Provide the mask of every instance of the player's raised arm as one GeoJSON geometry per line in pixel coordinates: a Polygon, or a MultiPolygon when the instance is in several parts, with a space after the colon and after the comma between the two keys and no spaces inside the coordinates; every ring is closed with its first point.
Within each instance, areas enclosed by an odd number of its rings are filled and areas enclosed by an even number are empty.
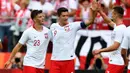
{"type": "Polygon", "coordinates": [[[114,27],[114,23],[115,24],[104,12],[99,8],[99,12],[100,14],[103,18],[106,23],[112,27],[114,27]]]}
{"type": "Polygon", "coordinates": [[[93,1],[91,5],[91,8],[89,10],[89,19],[85,21],[86,26],[90,26],[89,25],[94,23],[94,20],[97,14],[98,4],[99,3],[94,0],[93,1]]]}

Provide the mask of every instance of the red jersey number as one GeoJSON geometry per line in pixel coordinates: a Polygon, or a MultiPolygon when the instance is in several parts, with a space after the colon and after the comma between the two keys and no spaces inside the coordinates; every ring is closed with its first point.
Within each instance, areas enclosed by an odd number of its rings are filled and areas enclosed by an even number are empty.
{"type": "Polygon", "coordinates": [[[40,44],[40,40],[34,40],[34,46],[39,46],[40,44]]]}

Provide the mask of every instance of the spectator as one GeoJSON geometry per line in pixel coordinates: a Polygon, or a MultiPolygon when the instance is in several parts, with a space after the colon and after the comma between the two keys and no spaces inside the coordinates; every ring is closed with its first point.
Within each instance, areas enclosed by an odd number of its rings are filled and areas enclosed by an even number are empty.
{"type": "Polygon", "coordinates": [[[130,25],[130,0],[121,0],[124,5],[125,12],[124,15],[124,23],[127,27],[128,26],[130,25]]]}
{"type": "Polygon", "coordinates": [[[75,21],[74,20],[74,17],[73,16],[75,15],[77,8],[77,4],[75,0],[56,0],[55,4],[54,5],[55,10],[54,13],[55,14],[58,8],[64,7],[68,9],[69,11],[69,17],[68,21],[71,22],[75,21]]]}
{"type": "Polygon", "coordinates": [[[35,3],[29,5],[29,9],[33,10],[34,9],[41,10],[45,13],[46,17],[45,19],[46,19],[44,24],[46,25],[44,26],[50,27],[51,21],[52,10],[53,12],[54,10],[54,9],[53,5],[49,2],[48,2],[45,0],[40,0],[40,2],[36,2],[35,0],[35,3]],[[35,4],[35,8],[34,5],[33,4],[35,4]]]}
{"type": "Polygon", "coordinates": [[[0,0],[0,34],[1,42],[5,41],[4,40],[4,37],[7,36],[8,40],[7,47],[8,45],[8,51],[11,52],[12,51],[11,48],[13,47],[12,44],[12,35],[10,30],[9,30],[11,26],[14,22],[13,20],[15,19],[13,19],[14,15],[14,11],[12,3],[8,0],[0,0]]]}
{"type": "Polygon", "coordinates": [[[78,12],[76,17],[75,20],[82,20],[80,21],[88,19],[89,15],[89,10],[90,0],[80,0],[79,3],[80,3],[79,6],[78,11],[76,12],[78,12]]]}
{"type": "Polygon", "coordinates": [[[15,46],[16,44],[20,38],[23,32],[27,27],[27,24],[30,17],[30,10],[27,8],[29,3],[29,0],[21,0],[20,3],[20,5],[19,5],[15,3],[14,6],[17,5],[16,13],[15,14],[16,18],[16,22],[15,25],[14,24],[11,28],[11,30],[15,32],[13,33],[14,35],[14,41],[15,39],[14,44],[15,46]]]}
{"type": "Polygon", "coordinates": [[[90,4],[90,0],[82,0],[81,5],[82,3],[81,12],[81,17],[83,21],[88,19],[89,15],[89,10],[90,6],[89,8],[90,4]]]}

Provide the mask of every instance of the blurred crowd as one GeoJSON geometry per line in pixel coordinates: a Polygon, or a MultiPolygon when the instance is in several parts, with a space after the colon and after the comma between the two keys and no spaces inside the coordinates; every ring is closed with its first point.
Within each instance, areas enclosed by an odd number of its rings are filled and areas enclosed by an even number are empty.
{"type": "MultiPolygon", "coordinates": [[[[0,0],[0,41],[1,39],[0,43],[4,46],[2,47],[0,47],[1,48],[0,51],[7,52],[11,52],[13,47],[15,46],[18,41],[21,36],[21,35],[25,29],[33,25],[33,21],[30,18],[30,14],[32,10],[42,10],[45,14],[46,15],[45,26],[49,28],[51,24],[57,22],[57,18],[58,20],[56,13],[57,9],[61,7],[64,7],[69,9],[69,22],[78,21],[83,21],[87,19],[88,19],[89,15],[89,8],[92,1],[93,0],[0,0]]],[[[130,9],[130,0],[99,0],[101,4],[102,9],[111,19],[111,11],[113,7],[119,5],[123,7],[125,11],[124,18],[124,24],[126,24],[126,26],[129,26],[130,22],[130,13],[129,15],[130,9]]],[[[102,18],[98,13],[94,23],[94,24],[85,29],[94,30],[110,30],[114,29],[112,28],[104,22],[103,18],[102,18]]]]}

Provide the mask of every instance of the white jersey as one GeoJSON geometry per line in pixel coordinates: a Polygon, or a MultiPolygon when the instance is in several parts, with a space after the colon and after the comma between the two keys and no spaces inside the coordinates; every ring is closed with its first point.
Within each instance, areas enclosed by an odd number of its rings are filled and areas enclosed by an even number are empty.
{"type": "Polygon", "coordinates": [[[19,41],[19,43],[24,45],[25,43],[27,46],[27,51],[25,56],[24,59],[23,65],[27,66],[31,66],[37,68],[44,68],[45,62],[46,53],[48,44],[51,37],[50,30],[47,28],[43,26],[43,31],[39,32],[40,31],[36,31],[34,27],[31,27],[24,31],[23,35],[22,36],[19,41]]]}
{"type": "MultiPolygon", "coordinates": [[[[126,28],[127,27],[123,24],[117,26],[116,27],[116,24],[112,33],[112,38],[114,41],[115,43],[115,41],[121,44],[124,36],[124,32],[126,28]]],[[[123,65],[124,65],[124,61],[121,55],[121,49],[122,49],[120,45],[119,48],[117,50],[110,52],[110,56],[109,61],[110,64],[123,65]]]]}
{"type": "Polygon", "coordinates": [[[79,22],[72,22],[74,23],[70,23],[64,26],[60,26],[59,23],[55,23],[51,25],[51,29],[53,37],[52,42],[53,40],[53,50],[51,60],[71,60],[75,58],[74,42],[75,41],[76,33],[81,27],[81,23],[79,22]]]}
{"type": "MultiPolygon", "coordinates": [[[[130,29],[130,26],[126,28],[128,29],[124,30],[127,32],[124,33],[124,37],[123,41],[121,45],[122,48],[126,49],[130,48],[130,31],[129,33],[130,29]]],[[[129,60],[128,68],[130,71],[130,62],[129,60]]]]}
{"type": "Polygon", "coordinates": [[[127,32],[124,33],[124,37],[123,41],[121,45],[121,47],[126,49],[130,48],[130,31],[129,33],[130,29],[130,26],[126,28],[128,29],[124,30],[127,32]]]}

